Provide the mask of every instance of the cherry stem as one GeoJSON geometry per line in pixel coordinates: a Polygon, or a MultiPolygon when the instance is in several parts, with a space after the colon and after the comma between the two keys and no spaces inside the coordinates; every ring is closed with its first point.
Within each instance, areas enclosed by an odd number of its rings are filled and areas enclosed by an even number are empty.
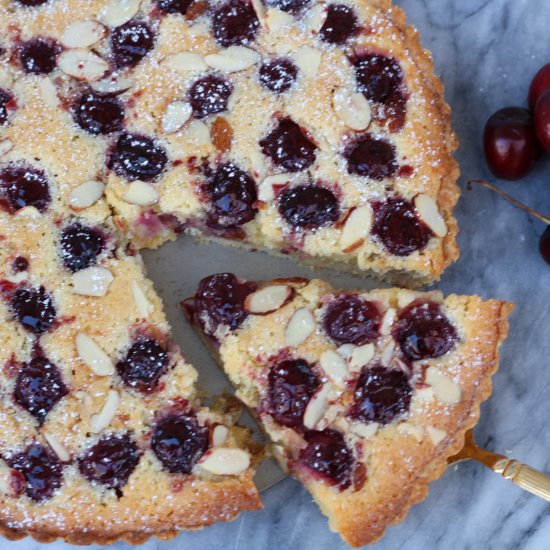
{"type": "Polygon", "coordinates": [[[494,192],[516,206],[532,215],[546,224],[550,226],[550,218],[542,214],[527,206],[510,195],[502,190],[487,182],[482,180],[470,180],[467,185],[468,189],[471,189],[473,184],[476,184],[486,188],[494,192]]]}

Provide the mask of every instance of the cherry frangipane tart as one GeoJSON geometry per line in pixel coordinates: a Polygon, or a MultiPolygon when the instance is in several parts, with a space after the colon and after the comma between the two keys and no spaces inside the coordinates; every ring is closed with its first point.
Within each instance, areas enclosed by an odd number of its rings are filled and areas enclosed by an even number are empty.
{"type": "Polygon", "coordinates": [[[451,212],[458,197],[456,165],[451,155],[456,146],[440,81],[434,76],[430,54],[421,48],[416,31],[406,25],[403,12],[387,1],[309,0],[47,0],[0,0],[0,136],[0,162],[10,163],[24,153],[42,160],[45,169],[62,175],[61,203],[71,188],[95,179],[102,182],[117,225],[138,246],[157,246],[180,230],[230,243],[292,255],[319,265],[372,274],[413,286],[435,281],[458,254],[455,242],[456,224],[451,212]]]}
{"type": "Polygon", "coordinates": [[[508,332],[507,317],[513,307],[507,303],[470,296],[452,295],[444,299],[438,291],[423,293],[397,289],[349,292],[339,291],[319,280],[285,279],[263,282],[246,282],[227,272],[202,279],[193,300],[184,304],[230,378],[243,402],[251,408],[272,442],[273,453],[280,465],[307,486],[331,525],[351,546],[361,546],[380,539],[386,527],[403,519],[411,505],[427,497],[429,482],[443,475],[447,458],[462,448],[465,431],[477,423],[480,404],[491,394],[491,376],[498,367],[498,347],[508,332]]]}

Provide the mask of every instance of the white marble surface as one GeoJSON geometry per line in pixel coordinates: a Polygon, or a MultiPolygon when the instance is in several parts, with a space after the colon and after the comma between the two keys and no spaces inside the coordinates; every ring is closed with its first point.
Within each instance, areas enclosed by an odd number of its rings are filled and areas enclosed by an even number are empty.
{"type": "MultiPolygon", "coordinates": [[[[539,257],[536,244],[544,226],[483,190],[465,191],[457,212],[461,226],[462,259],[445,274],[440,286],[446,292],[477,293],[512,300],[519,305],[512,318],[512,332],[502,352],[501,370],[494,379],[494,396],[483,407],[482,419],[475,433],[479,443],[491,449],[508,453],[550,473],[550,363],[549,318],[550,304],[550,268],[539,257]]],[[[420,28],[425,46],[431,49],[447,89],[447,98],[453,108],[454,125],[463,143],[458,155],[465,178],[489,177],[483,161],[480,142],[483,124],[492,111],[509,104],[524,104],[529,81],[539,66],[550,60],[550,2],[546,0],[401,0],[396,2],[407,10],[411,21],[420,28]]],[[[525,493],[480,466],[466,463],[448,471],[444,477],[432,485],[430,498],[413,509],[404,523],[390,529],[376,549],[518,549],[541,550],[550,548],[550,505],[525,493]]],[[[217,525],[201,532],[187,533],[166,544],[153,540],[142,546],[142,550],[223,549],[245,550],[298,549],[333,550],[346,547],[337,536],[329,532],[324,518],[298,483],[288,479],[264,492],[264,511],[246,514],[230,525],[217,525]]],[[[178,300],[190,293],[201,276],[231,267],[244,277],[254,277],[309,273],[289,261],[266,261],[266,257],[198,245],[185,238],[146,256],[152,278],[163,281],[162,293],[179,340],[189,359],[200,368],[202,384],[214,389],[223,384],[209,356],[185,326],[177,307],[178,300]]],[[[550,163],[542,162],[536,172],[522,183],[502,184],[505,189],[550,214],[550,163]]],[[[72,547],[59,542],[46,546],[26,540],[15,543],[0,542],[0,550],[67,550],[72,547]]],[[[351,278],[326,274],[334,284],[354,285],[351,278]]],[[[127,544],[114,544],[113,550],[127,550],[127,544]]]]}

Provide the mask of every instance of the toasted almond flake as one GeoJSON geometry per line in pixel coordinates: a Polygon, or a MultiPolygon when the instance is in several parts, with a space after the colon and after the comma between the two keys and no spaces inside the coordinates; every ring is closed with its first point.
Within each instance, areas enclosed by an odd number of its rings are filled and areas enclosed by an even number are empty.
{"type": "Polygon", "coordinates": [[[272,312],[278,309],[284,305],[292,293],[292,289],[286,285],[269,285],[247,296],[244,306],[246,311],[257,314],[264,314],[272,312]]]}
{"type": "Polygon", "coordinates": [[[50,77],[44,76],[38,80],[37,84],[41,99],[48,106],[52,108],[56,108],[60,106],[60,102],[58,97],[56,88],[50,77]]]}
{"type": "Polygon", "coordinates": [[[168,56],[162,61],[162,65],[164,65],[172,70],[183,73],[188,72],[202,72],[207,70],[208,66],[205,62],[204,58],[201,54],[190,52],[180,52],[180,53],[168,56]]]}
{"type": "Polygon", "coordinates": [[[205,56],[204,60],[209,67],[225,72],[230,73],[241,71],[246,69],[254,65],[260,60],[260,55],[255,51],[249,48],[242,46],[231,46],[215,54],[205,56]]]}
{"type": "Polygon", "coordinates": [[[252,174],[255,180],[258,181],[262,179],[265,175],[266,169],[265,157],[262,153],[256,150],[252,150],[249,156],[252,170],[252,174]]]}
{"type": "Polygon", "coordinates": [[[93,402],[92,398],[88,392],[80,390],[80,391],[75,392],[75,396],[82,404],[85,408],[88,408],[92,406],[93,402]]]}
{"type": "Polygon", "coordinates": [[[447,436],[447,432],[443,430],[436,428],[432,426],[427,426],[426,430],[434,446],[436,446],[447,436]]]}
{"type": "Polygon", "coordinates": [[[417,295],[414,292],[401,289],[397,297],[397,302],[398,308],[403,309],[411,303],[417,299],[417,295]]]}
{"type": "Polygon", "coordinates": [[[18,284],[28,279],[28,272],[24,271],[23,272],[19,272],[12,275],[6,275],[4,278],[5,280],[15,284],[18,284]]]}
{"type": "Polygon", "coordinates": [[[373,359],[375,351],[374,347],[375,346],[371,343],[360,346],[358,346],[354,349],[349,361],[349,366],[351,370],[355,372],[359,370],[366,365],[373,359]]]}
{"type": "Polygon", "coordinates": [[[370,206],[361,206],[353,209],[345,222],[340,240],[340,248],[344,253],[348,253],[354,251],[364,243],[372,227],[372,212],[370,206]]]}
{"type": "Polygon", "coordinates": [[[43,435],[49,445],[58,457],[60,461],[65,462],[69,462],[70,456],[68,452],[57,437],[53,433],[44,432],[43,435]]]}
{"type": "Polygon", "coordinates": [[[5,139],[0,140],[0,157],[5,155],[13,149],[14,145],[12,141],[8,138],[3,138],[5,139]]]}
{"type": "Polygon", "coordinates": [[[140,180],[136,180],[130,183],[122,197],[125,202],[139,206],[150,206],[157,203],[160,197],[158,191],[151,185],[140,180]]]}
{"type": "Polygon", "coordinates": [[[100,93],[121,93],[128,90],[132,87],[133,83],[132,81],[115,73],[113,73],[107,77],[100,80],[92,83],[91,86],[92,89],[100,93]]]}
{"type": "Polygon", "coordinates": [[[314,316],[308,308],[300,308],[295,311],[289,320],[285,330],[285,344],[290,347],[296,347],[304,343],[314,330],[316,325],[314,316]]]}
{"type": "Polygon", "coordinates": [[[380,328],[380,334],[385,335],[390,335],[394,321],[396,317],[396,312],[394,308],[389,308],[385,313],[382,320],[380,328]]]}
{"type": "Polygon", "coordinates": [[[265,26],[266,23],[265,18],[265,9],[262,0],[252,0],[251,2],[252,6],[261,25],[261,26],[265,26]]]}
{"type": "Polygon", "coordinates": [[[335,383],[340,386],[344,385],[346,379],[349,375],[349,371],[343,358],[337,353],[331,350],[327,350],[320,355],[320,366],[328,377],[335,383]]]}
{"type": "Polygon", "coordinates": [[[70,207],[75,210],[81,210],[90,207],[100,200],[104,193],[105,185],[103,182],[95,180],[92,180],[85,182],[73,189],[68,196],[68,202],[70,207]]]}
{"type": "Polygon", "coordinates": [[[424,194],[419,194],[414,198],[414,203],[418,216],[431,231],[438,237],[442,238],[447,235],[448,229],[446,224],[438,209],[437,203],[431,196],[424,194]]]}
{"type": "Polygon", "coordinates": [[[169,103],[162,117],[162,129],[165,134],[170,134],[176,132],[182,128],[185,123],[189,120],[192,114],[192,107],[185,101],[178,100],[169,103]]]}
{"type": "Polygon", "coordinates": [[[351,425],[348,419],[347,419],[343,417],[338,417],[334,422],[334,426],[341,430],[341,431],[346,432],[350,431],[350,427],[351,425]]]}
{"type": "Polygon", "coordinates": [[[75,338],[76,349],[78,354],[84,363],[98,376],[108,376],[114,374],[114,367],[113,363],[109,357],[93,339],[85,333],[79,332],[75,338]]]}
{"type": "Polygon", "coordinates": [[[309,429],[313,429],[323,417],[327,411],[329,404],[329,396],[333,388],[332,383],[326,382],[313,396],[310,400],[305,410],[303,421],[304,426],[309,429]]]}
{"type": "Polygon", "coordinates": [[[265,202],[269,202],[275,199],[275,195],[274,186],[279,185],[283,185],[289,182],[290,178],[288,174],[278,174],[269,176],[264,179],[259,186],[258,193],[258,198],[265,202]]]}
{"type": "Polygon", "coordinates": [[[352,433],[362,438],[367,439],[371,438],[375,435],[379,428],[379,424],[375,422],[370,423],[353,423],[350,429],[352,433]]]}
{"type": "Polygon", "coordinates": [[[19,218],[38,219],[41,217],[41,213],[36,207],[32,206],[26,206],[16,211],[14,215],[19,218]]]}
{"type": "Polygon", "coordinates": [[[434,392],[432,386],[428,386],[426,387],[417,388],[415,392],[416,397],[421,400],[425,400],[429,401],[433,399],[434,397],[434,392]]]}
{"type": "Polygon", "coordinates": [[[114,390],[109,390],[105,401],[101,411],[97,414],[92,416],[90,420],[90,428],[93,433],[99,433],[109,426],[115,416],[120,403],[120,396],[118,392],[114,390]]]}
{"type": "Polygon", "coordinates": [[[97,21],[89,20],[78,21],[71,24],[66,28],[60,40],[61,44],[67,48],[84,48],[88,47],[102,39],[106,34],[106,30],[104,26],[97,21]]]}
{"type": "Polygon", "coordinates": [[[147,319],[153,310],[153,306],[148,300],[144,292],[138,282],[132,279],[131,285],[132,295],[140,317],[147,319]]]}
{"type": "Polygon", "coordinates": [[[350,359],[357,346],[353,344],[343,344],[336,349],[337,353],[346,360],[350,359]]]}
{"type": "Polygon", "coordinates": [[[314,6],[308,10],[306,22],[306,26],[307,30],[314,34],[318,34],[323,26],[326,20],[327,16],[327,8],[321,3],[319,3],[314,6]]]}
{"type": "Polygon", "coordinates": [[[0,86],[7,88],[11,88],[13,84],[14,80],[12,75],[7,69],[7,68],[0,67],[0,86]]]}
{"type": "Polygon", "coordinates": [[[426,371],[425,380],[426,384],[432,386],[436,399],[450,405],[456,404],[460,402],[462,394],[462,391],[459,385],[452,380],[438,368],[431,365],[426,371]]]}
{"type": "Polygon", "coordinates": [[[383,365],[389,365],[392,361],[396,346],[395,340],[391,339],[386,341],[380,352],[380,360],[383,365]]]}
{"type": "Polygon", "coordinates": [[[13,488],[11,482],[12,469],[7,465],[4,461],[0,460],[0,495],[8,495],[13,492],[13,488]]]}
{"type": "Polygon", "coordinates": [[[267,10],[265,17],[266,25],[270,32],[277,33],[282,30],[290,26],[294,23],[294,17],[289,13],[283,11],[276,8],[272,8],[267,10]]]}
{"type": "Polygon", "coordinates": [[[227,152],[231,147],[234,134],[233,129],[225,117],[218,115],[212,123],[210,132],[211,134],[211,141],[215,148],[221,153],[227,152]]]}
{"type": "Polygon", "coordinates": [[[191,139],[198,145],[211,145],[210,132],[208,126],[204,122],[194,119],[187,124],[185,131],[185,136],[191,139]]]}
{"type": "Polygon", "coordinates": [[[108,63],[104,61],[101,57],[90,51],[83,49],[73,49],[62,52],[58,58],[58,66],[64,73],[77,79],[89,82],[97,81],[104,77],[109,68],[108,63]]]}
{"type": "Polygon", "coordinates": [[[369,102],[362,93],[350,93],[346,88],[336,88],[333,95],[333,107],[334,111],[338,117],[345,125],[353,130],[359,131],[363,131],[367,129],[371,122],[371,110],[369,102]]]}
{"type": "Polygon", "coordinates": [[[250,455],[244,450],[233,448],[218,447],[212,450],[201,460],[200,465],[202,469],[213,474],[220,475],[238,475],[245,472],[250,467],[250,455]]]}
{"type": "Polygon", "coordinates": [[[408,422],[403,422],[397,426],[400,433],[407,434],[412,436],[419,442],[423,441],[424,435],[424,429],[422,426],[414,425],[408,422]]]}
{"type": "Polygon", "coordinates": [[[322,52],[319,50],[307,45],[302,45],[296,52],[294,56],[295,63],[305,77],[313,78],[317,75],[321,61],[322,52]]]}
{"type": "Polygon", "coordinates": [[[74,273],[72,277],[73,291],[75,294],[93,297],[101,297],[105,295],[110,285],[114,279],[112,272],[108,268],[97,266],[90,266],[74,273]]]}
{"type": "Polygon", "coordinates": [[[114,0],[107,5],[101,14],[100,19],[108,26],[112,28],[121,26],[131,20],[136,15],[140,8],[141,0],[114,0]]]}
{"type": "Polygon", "coordinates": [[[223,445],[226,441],[229,434],[229,430],[228,427],[222,424],[217,424],[212,433],[212,445],[215,447],[219,447],[223,445]]]}

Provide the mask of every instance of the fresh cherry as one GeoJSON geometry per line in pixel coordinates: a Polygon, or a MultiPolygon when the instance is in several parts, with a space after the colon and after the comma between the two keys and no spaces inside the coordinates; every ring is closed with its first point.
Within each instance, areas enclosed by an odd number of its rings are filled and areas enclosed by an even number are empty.
{"type": "Polygon", "coordinates": [[[303,417],[308,403],[320,385],[320,380],[313,370],[311,365],[304,359],[289,359],[278,362],[271,367],[268,376],[267,405],[267,411],[278,424],[290,427],[302,427],[303,417]]]}
{"type": "Polygon", "coordinates": [[[126,484],[139,462],[140,453],[136,444],[128,434],[110,434],[104,436],[78,459],[78,464],[81,474],[91,482],[100,484],[110,489],[121,490],[126,484]]]}
{"type": "Polygon", "coordinates": [[[63,466],[56,456],[44,447],[37,443],[33,443],[24,451],[11,457],[5,458],[10,467],[23,475],[26,483],[25,491],[27,496],[32,500],[36,502],[42,502],[51,498],[54,492],[62,485],[63,475],[63,466]]]}
{"type": "Polygon", "coordinates": [[[259,28],[259,22],[251,3],[243,0],[231,0],[216,9],[212,16],[212,28],[214,37],[219,44],[223,47],[228,47],[234,45],[243,45],[252,42],[255,38],[259,28]]]}
{"type": "Polygon", "coordinates": [[[486,124],[484,132],[484,148],[486,160],[493,174],[501,179],[512,180],[519,180],[528,174],[542,153],[538,142],[532,117],[528,110],[520,107],[508,107],[498,111],[491,116],[486,124]]]}
{"type": "Polygon", "coordinates": [[[29,206],[36,208],[39,212],[44,212],[50,204],[51,200],[50,188],[48,180],[43,171],[25,165],[11,164],[0,171],[0,178],[1,194],[4,196],[8,209],[13,213],[22,208],[29,206]]]}
{"type": "Polygon", "coordinates": [[[272,8],[276,8],[283,11],[292,13],[296,13],[300,11],[310,3],[310,0],[264,0],[265,6],[272,8]]]}
{"type": "Polygon", "coordinates": [[[390,178],[394,176],[398,168],[395,156],[395,147],[383,138],[377,137],[371,134],[364,134],[348,147],[344,153],[348,166],[348,173],[362,176],[381,181],[386,178],[390,178]]]}
{"type": "Polygon", "coordinates": [[[162,375],[166,372],[170,359],[167,351],[156,340],[150,339],[136,341],[128,351],[124,359],[120,360],[116,365],[116,369],[119,375],[128,386],[137,390],[143,393],[147,393],[155,390],[162,375]]]}
{"type": "Polygon", "coordinates": [[[27,271],[29,267],[29,261],[26,257],[22,256],[18,256],[13,260],[12,264],[12,268],[16,273],[23,272],[27,271]]]}
{"type": "Polygon", "coordinates": [[[13,100],[13,96],[11,92],[0,87],[0,127],[6,124],[8,120],[9,113],[8,108],[9,103],[13,100]]]}
{"type": "Polygon", "coordinates": [[[550,89],[550,62],[541,68],[537,73],[533,79],[529,89],[528,100],[530,109],[534,110],[538,100],[543,93],[550,89]]]}
{"type": "Polygon", "coordinates": [[[156,0],[157,5],[163,12],[168,13],[178,13],[182,15],[185,15],[190,6],[193,2],[193,0],[156,0]]]}
{"type": "Polygon", "coordinates": [[[37,419],[40,424],[42,424],[46,416],[61,399],[68,394],[68,389],[64,382],[59,369],[51,361],[44,357],[36,357],[29,362],[24,364],[19,371],[15,383],[14,397],[15,401],[37,419]]]}
{"type": "Polygon", "coordinates": [[[49,1],[47,0],[16,0],[17,3],[22,5],[26,7],[37,7],[49,1]]]}
{"type": "Polygon", "coordinates": [[[111,47],[115,64],[118,68],[129,67],[133,67],[138,63],[153,49],[155,41],[155,37],[154,33],[148,24],[142,21],[129,21],[123,25],[114,29],[111,33],[110,37],[111,47]]]}
{"type": "Polygon", "coordinates": [[[72,225],[67,227],[62,230],[60,240],[60,253],[64,266],[70,271],[75,272],[88,267],[97,263],[97,259],[101,253],[105,250],[106,244],[106,238],[104,233],[98,229],[81,224],[77,222],[72,225]]]}
{"type": "Polygon", "coordinates": [[[59,46],[53,39],[47,38],[35,38],[22,44],[19,50],[19,59],[22,67],[25,72],[33,74],[47,74],[53,71],[56,66],[56,59],[61,50],[59,46]]]}
{"type": "Polygon", "coordinates": [[[171,473],[189,474],[207,449],[209,444],[209,432],[207,428],[199,426],[196,418],[192,416],[171,416],[161,419],[154,428],[151,444],[153,451],[164,467],[171,473]]]}
{"type": "Polygon", "coordinates": [[[329,4],[327,11],[327,16],[319,34],[322,40],[331,44],[344,44],[353,36],[358,33],[359,27],[358,19],[353,8],[347,5],[341,4],[329,4]]]}
{"type": "Polygon", "coordinates": [[[39,288],[24,288],[16,290],[11,301],[11,309],[15,317],[25,329],[35,334],[41,334],[47,331],[55,321],[57,313],[51,297],[44,287],[40,286],[39,288]]]}
{"type": "Polygon", "coordinates": [[[207,75],[196,80],[191,86],[188,93],[188,99],[195,116],[200,119],[226,111],[228,102],[233,90],[233,86],[231,82],[220,76],[216,75],[207,75]]]}
{"type": "Polygon", "coordinates": [[[321,479],[329,485],[337,486],[342,490],[348,488],[351,484],[353,472],[354,460],[352,452],[347,445],[343,436],[340,432],[330,429],[326,429],[322,431],[306,431],[305,438],[308,444],[306,448],[301,451],[299,458],[299,462],[307,468],[312,474],[321,479]]]}
{"type": "Polygon", "coordinates": [[[364,299],[356,295],[347,295],[335,299],[326,306],[322,321],[324,330],[333,341],[339,344],[353,344],[359,346],[372,342],[378,337],[381,318],[380,311],[375,303],[364,299]]]}
{"type": "Polygon", "coordinates": [[[265,61],[261,66],[259,72],[259,78],[261,85],[273,93],[278,94],[285,92],[293,85],[297,78],[298,70],[296,66],[290,59],[284,58],[276,58],[265,61]]]}
{"type": "Polygon", "coordinates": [[[550,89],[549,89],[541,95],[537,101],[534,113],[535,127],[537,137],[541,146],[548,152],[550,152],[550,89]]]}
{"type": "Polygon", "coordinates": [[[394,370],[378,365],[371,367],[364,367],[357,382],[354,394],[354,402],[349,413],[351,417],[366,422],[376,422],[380,424],[389,424],[397,417],[403,416],[409,409],[413,391],[407,374],[400,370],[394,370]]]}
{"type": "Polygon", "coordinates": [[[296,172],[307,169],[314,163],[316,156],[316,146],[306,135],[304,131],[299,125],[289,118],[283,118],[278,124],[268,135],[259,142],[263,152],[266,155],[278,166],[288,172],[296,172]]]}
{"type": "Polygon", "coordinates": [[[124,108],[121,101],[115,97],[90,92],[82,95],[77,101],[73,109],[73,117],[76,123],[83,129],[93,135],[104,134],[108,134],[121,130],[124,117],[124,108]]]}

